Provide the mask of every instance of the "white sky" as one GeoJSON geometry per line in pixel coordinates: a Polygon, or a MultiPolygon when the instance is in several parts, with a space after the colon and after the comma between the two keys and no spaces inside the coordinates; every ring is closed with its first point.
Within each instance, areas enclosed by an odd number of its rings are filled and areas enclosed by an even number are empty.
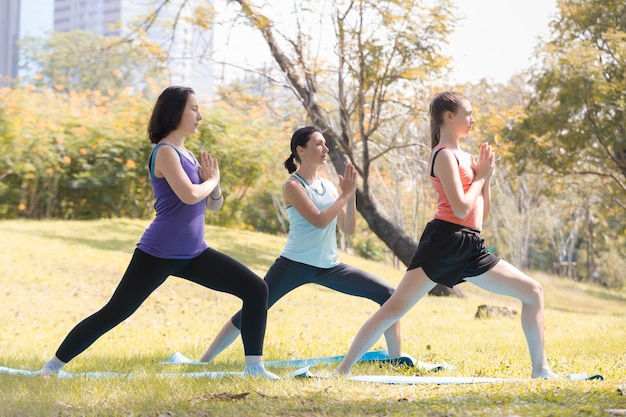
{"type": "MultiPolygon", "coordinates": [[[[453,58],[453,70],[451,83],[476,82],[483,78],[498,82],[506,82],[510,76],[530,67],[533,61],[534,49],[538,43],[540,36],[545,37],[549,34],[548,24],[556,10],[556,0],[455,0],[458,13],[462,20],[458,23],[457,31],[449,37],[450,44],[444,49],[445,53],[453,58]]],[[[53,10],[53,0],[22,0],[25,9],[39,11],[40,13],[23,13],[29,18],[22,21],[25,33],[31,35],[41,35],[36,31],[42,29],[51,30],[53,10]],[[48,20],[40,22],[44,15],[48,20]]],[[[239,55],[244,51],[245,56],[268,59],[267,47],[260,38],[257,44],[253,38],[260,35],[244,35],[240,44],[231,38],[229,46],[219,51],[220,34],[216,34],[216,46],[219,52],[232,58],[233,53],[239,55]]],[[[290,0],[271,0],[271,4],[278,6],[283,2],[290,2],[290,0]]]]}
{"type": "Polygon", "coordinates": [[[556,0],[455,0],[461,18],[456,31],[450,38],[450,44],[444,51],[453,58],[453,79],[459,82],[476,82],[483,78],[499,82],[506,82],[510,76],[530,67],[533,62],[534,49],[538,43],[540,37],[546,37],[550,34],[548,25],[556,10],[556,0]]]}
{"type": "MultiPolygon", "coordinates": [[[[445,54],[452,57],[453,70],[448,83],[477,82],[484,78],[497,82],[505,82],[513,75],[529,68],[533,62],[534,49],[538,44],[540,37],[546,37],[550,34],[548,25],[556,10],[556,0],[456,0],[457,15],[461,18],[456,30],[449,38],[449,44],[444,50],[445,54]]],[[[224,34],[216,33],[216,54],[227,60],[252,63],[269,60],[269,51],[259,34],[251,29],[248,33],[244,30],[236,35],[232,34],[228,42],[223,38],[224,34]]],[[[293,3],[289,0],[271,0],[270,4],[279,10],[283,9],[281,3],[289,3],[283,7],[287,8],[293,3]]],[[[228,72],[233,76],[242,76],[231,68],[228,72]]]]}

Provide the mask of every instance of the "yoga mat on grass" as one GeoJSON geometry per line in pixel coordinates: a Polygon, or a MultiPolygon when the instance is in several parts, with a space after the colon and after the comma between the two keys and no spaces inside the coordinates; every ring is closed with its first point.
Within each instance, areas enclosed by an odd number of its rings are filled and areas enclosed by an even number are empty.
{"type": "MultiPolygon", "coordinates": [[[[418,361],[408,355],[404,355],[399,358],[391,359],[386,350],[381,350],[377,351],[371,351],[364,354],[358,362],[382,362],[421,368],[426,371],[437,371],[455,369],[454,366],[444,363],[435,364],[418,361]]],[[[314,365],[339,363],[343,360],[344,355],[332,356],[306,359],[267,361],[264,364],[269,367],[285,367],[300,368],[314,365]]],[[[191,364],[206,365],[206,363],[193,360],[188,358],[180,352],[176,352],[166,360],[162,364],[191,364]]]]}
{"type": "MultiPolygon", "coordinates": [[[[445,376],[441,377],[425,376],[378,375],[358,375],[356,376],[350,376],[346,377],[347,380],[365,382],[391,384],[416,385],[417,384],[435,384],[439,385],[452,384],[500,383],[521,382],[526,382],[531,381],[526,379],[502,378],[445,376]]],[[[306,366],[293,372],[290,376],[295,378],[332,379],[332,377],[316,376],[310,372],[310,366],[306,366]]],[[[590,376],[584,372],[580,374],[570,374],[565,377],[569,380],[604,380],[603,375],[597,374],[590,376]]]]}
{"type": "MultiPolygon", "coordinates": [[[[403,384],[407,385],[416,384],[460,384],[483,383],[522,382],[530,380],[499,378],[473,377],[441,377],[419,376],[375,375],[359,375],[345,378],[349,380],[364,382],[392,384],[403,384]]],[[[137,374],[117,372],[98,372],[68,373],[61,370],[55,377],[60,378],[83,378],[90,379],[113,378],[133,378],[151,376],[151,374],[137,374]]],[[[186,372],[184,373],[156,373],[156,377],[169,378],[173,377],[218,379],[228,377],[244,377],[243,372],[186,372]]],[[[39,371],[34,371],[10,368],[0,366],[0,373],[23,376],[34,377],[41,375],[39,371]]],[[[306,366],[292,373],[290,377],[302,378],[325,379],[329,378],[312,374],[309,370],[310,366],[306,366]]],[[[576,380],[604,380],[603,375],[597,374],[590,376],[582,372],[581,374],[569,374],[565,379],[576,380]]]]}
{"type": "Polygon", "coordinates": [[[365,382],[392,384],[403,384],[407,385],[422,384],[435,384],[439,385],[450,384],[464,384],[487,383],[520,382],[524,381],[519,379],[494,378],[482,377],[463,377],[445,376],[441,377],[423,376],[400,376],[378,375],[362,375],[358,376],[348,377],[349,380],[365,382]]]}
{"type": "MultiPolygon", "coordinates": [[[[143,376],[149,376],[152,374],[143,374],[139,375],[130,373],[114,372],[97,372],[69,373],[62,370],[57,373],[55,377],[64,379],[75,378],[100,379],[105,378],[135,378],[143,376]]],[[[226,377],[242,377],[244,376],[243,372],[191,372],[187,373],[159,373],[155,376],[166,378],[176,377],[197,378],[205,378],[216,379],[226,377]]],[[[40,371],[35,371],[9,368],[7,367],[0,367],[0,373],[33,377],[40,375],[40,371]]]]}
{"type": "MultiPolygon", "coordinates": [[[[420,376],[379,375],[359,375],[355,376],[349,376],[344,379],[352,381],[392,384],[414,385],[417,384],[436,384],[438,385],[449,384],[493,383],[508,382],[519,382],[524,381],[519,379],[493,378],[479,377],[442,377],[420,376]]],[[[292,373],[291,376],[298,378],[319,378],[324,379],[327,377],[322,377],[316,376],[310,372],[310,367],[306,366],[292,373]]]]}

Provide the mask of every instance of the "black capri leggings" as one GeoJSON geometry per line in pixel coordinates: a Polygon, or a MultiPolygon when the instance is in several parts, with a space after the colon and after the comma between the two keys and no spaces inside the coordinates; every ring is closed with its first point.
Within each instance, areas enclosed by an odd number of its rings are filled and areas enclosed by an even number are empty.
{"type": "MultiPolygon", "coordinates": [[[[286,294],[307,283],[314,283],[345,294],[369,299],[382,306],[393,293],[394,288],[375,276],[359,269],[342,263],[332,268],[320,268],[290,260],[281,256],[275,261],[266,274],[265,279],[269,289],[268,309],[286,294]]],[[[231,319],[232,324],[243,332],[241,324],[244,319],[243,310],[235,314],[231,319]]]]}
{"type": "Polygon", "coordinates": [[[125,274],[108,303],[100,310],[82,321],[71,330],[56,352],[57,358],[67,363],[90,346],[101,336],[133,314],[148,296],[158,288],[171,274],[196,283],[208,288],[234,295],[243,301],[241,334],[246,355],[262,355],[267,313],[268,288],[265,282],[242,264],[232,258],[213,249],[209,248],[194,259],[163,259],[152,256],[136,248],[125,274]]]}

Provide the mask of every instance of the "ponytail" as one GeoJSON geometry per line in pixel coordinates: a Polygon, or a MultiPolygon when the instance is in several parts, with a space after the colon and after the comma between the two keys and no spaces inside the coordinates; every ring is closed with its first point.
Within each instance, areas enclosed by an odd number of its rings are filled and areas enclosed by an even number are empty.
{"type": "Polygon", "coordinates": [[[435,119],[431,116],[430,126],[431,130],[431,149],[434,149],[440,142],[440,123],[435,119]]]}
{"type": "Polygon", "coordinates": [[[297,158],[292,154],[285,160],[284,165],[286,169],[287,169],[290,174],[296,171],[297,169],[297,167],[294,161],[297,158]]]}
{"type": "Polygon", "coordinates": [[[291,173],[295,172],[297,168],[295,161],[301,162],[300,161],[297,151],[298,146],[306,147],[307,144],[310,138],[313,133],[317,132],[321,133],[320,129],[314,126],[307,126],[298,129],[293,133],[290,146],[291,154],[284,163],[285,168],[291,173]]]}
{"type": "Polygon", "coordinates": [[[443,123],[443,119],[444,113],[448,111],[454,113],[456,113],[461,102],[468,99],[462,94],[457,92],[445,91],[435,95],[434,99],[429,106],[430,119],[431,137],[431,148],[436,147],[440,142],[440,134],[441,126],[443,123]]]}

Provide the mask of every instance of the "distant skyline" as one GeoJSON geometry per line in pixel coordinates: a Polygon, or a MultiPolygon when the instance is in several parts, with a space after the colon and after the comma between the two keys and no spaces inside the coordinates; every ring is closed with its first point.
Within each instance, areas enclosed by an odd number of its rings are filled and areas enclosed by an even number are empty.
{"type": "MultiPolygon", "coordinates": [[[[449,45],[444,47],[444,52],[453,58],[453,70],[450,76],[450,83],[478,82],[482,78],[497,82],[505,82],[514,74],[529,68],[533,63],[534,50],[540,38],[549,36],[549,23],[556,11],[556,0],[528,0],[524,2],[509,0],[457,0],[456,5],[460,19],[457,29],[449,38],[449,45]]],[[[22,0],[25,12],[20,17],[22,35],[41,36],[53,29],[54,0],[22,0]]],[[[232,33],[227,47],[220,46],[220,34],[216,34],[215,45],[219,54],[225,52],[230,61],[243,52],[242,61],[258,60],[267,62],[271,58],[263,41],[243,30],[241,36],[232,37],[232,33]]],[[[290,0],[277,0],[271,4],[279,7],[281,2],[290,0]]],[[[238,73],[239,71],[232,70],[226,72],[238,73]]]]}
{"type": "MultiPolygon", "coordinates": [[[[81,0],[2,0],[3,8],[0,17],[0,27],[8,26],[5,21],[14,25],[9,28],[11,32],[2,38],[0,69],[0,77],[14,78],[19,77],[26,79],[33,76],[39,69],[32,66],[27,68],[22,64],[15,61],[23,58],[17,56],[15,44],[26,37],[48,37],[53,31],[90,30],[99,35],[113,34],[119,36],[119,31],[111,30],[108,25],[120,20],[127,25],[135,16],[144,14],[149,3],[144,0],[106,0],[85,2],[81,0]],[[17,14],[4,15],[4,6],[13,11],[17,10],[17,14]]],[[[148,32],[148,37],[164,45],[172,54],[173,58],[169,65],[169,82],[176,84],[193,85],[205,94],[211,95],[214,88],[213,68],[210,62],[201,62],[192,56],[197,55],[197,45],[194,38],[194,31],[189,29],[187,14],[198,0],[190,0],[181,15],[175,38],[171,36],[171,30],[155,24],[148,32]]],[[[162,17],[167,25],[171,19],[167,17],[179,10],[167,7],[162,10],[162,17]]],[[[212,31],[203,33],[201,46],[212,42],[212,31]]]]}

